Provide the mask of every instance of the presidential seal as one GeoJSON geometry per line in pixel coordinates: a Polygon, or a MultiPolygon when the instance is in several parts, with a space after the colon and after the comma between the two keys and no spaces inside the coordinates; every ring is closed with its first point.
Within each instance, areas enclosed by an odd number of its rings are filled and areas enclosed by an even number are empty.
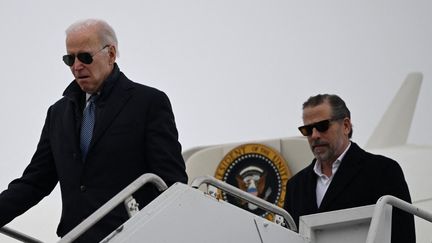
{"type": "MultiPolygon", "coordinates": [[[[245,144],[235,148],[228,152],[219,164],[215,173],[215,178],[223,181],[251,194],[261,198],[280,207],[283,207],[286,190],[286,184],[291,175],[291,173],[284,158],[276,151],[269,147],[261,144],[245,144]]],[[[218,191],[218,197],[262,217],[273,220],[274,215],[271,214],[253,204],[244,201],[219,190],[218,191]]]]}

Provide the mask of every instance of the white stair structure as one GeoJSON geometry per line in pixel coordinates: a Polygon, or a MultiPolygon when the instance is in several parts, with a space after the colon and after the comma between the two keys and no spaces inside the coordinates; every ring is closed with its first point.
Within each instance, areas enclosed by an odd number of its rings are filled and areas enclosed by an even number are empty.
{"type": "MultiPolygon", "coordinates": [[[[167,189],[165,183],[157,176],[153,174],[145,174],[132,183],[61,239],[58,243],[67,243],[72,242],[120,203],[125,203],[126,208],[130,211],[131,218],[104,239],[102,243],[130,243],[143,242],[162,243],[171,242],[210,243],[228,242],[263,243],[347,243],[390,243],[391,221],[391,205],[432,222],[432,214],[403,201],[391,196],[384,196],[374,205],[317,214],[300,217],[300,228],[298,232],[296,227],[290,215],[284,210],[264,200],[254,196],[226,183],[207,176],[197,178],[190,186],[178,182],[167,189]],[[216,198],[197,188],[204,184],[215,187],[237,197],[254,204],[276,215],[275,223],[236,206],[216,198]],[[129,204],[133,193],[146,183],[152,183],[160,190],[165,190],[162,194],[141,210],[136,212],[134,207],[129,204]]],[[[27,240],[18,234],[11,236],[24,242],[41,242],[34,239],[27,240]]]]}
{"type": "Polygon", "coordinates": [[[269,242],[285,242],[302,243],[306,242],[300,235],[288,229],[253,214],[247,212],[235,206],[216,199],[184,184],[176,184],[171,187],[123,225],[119,231],[112,234],[103,241],[108,243],[133,242],[168,242],[246,242],[254,243],[269,242]]]}
{"type": "MultiPolygon", "coordinates": [[[[391,196],[384,196],[374,205],[304,216],[300,218],[300,228],[299,233],[290,215],[284,210],[264,200],[254,196],[224,182],[215,179],[209,176],[205,176],[194,179],[192,186],[179,183],[173,185],[140,211],[131,214],[131,218],[101,242],[106,243],[131,243],[144,241],[158,243],[172,242],[211,243],[223,242],[268,243],[286,242],[295,243],[385,243],[390,242],[391,222],[391,206],[394,206],[432,222],[432,214],[403,201],[391,196]],[[215,187],[237,197],[254,204],[276,215],[275,223],[224,201],[215,198],[198,189],[203,184],[215,187]],[[288,228],[282,226],[286,224],[288,228]]],[[[119,204],[130,200],[130,196],[144,184],[149,182],[153,183],[162,191],[166,184],[154,174],[145,174],[122,191],[64,237],[58,243],[71,242],[93,225],[113,208],[119,204]]]]}

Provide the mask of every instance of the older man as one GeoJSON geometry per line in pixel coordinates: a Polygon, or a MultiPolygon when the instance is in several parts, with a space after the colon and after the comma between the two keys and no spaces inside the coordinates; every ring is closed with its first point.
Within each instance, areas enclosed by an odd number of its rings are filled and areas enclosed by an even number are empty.
{"type": "MultiPolygon", "coordinates": [[[[169,185],[178,182],[187,183],[187,178],[173,113],[168,97],[159,90],[133,82],[122,73],[115,61],[118,51],[118,41],[113,29],[105,21],[89,19],[72,24],[66,31],[66,46],[67,54],[63,56],[63,60],[70,69],[75,79],[69,85],[63,93],[63,97],[49,108],[39,143],[30,163],[21,177],[11,182],[6,190],[0,194],[0,226],[4,225],[36,204],[51,192],[59,181],[62,197],[62,214],[57,232],[60,237],[64,235],[125,187],[141,175],[149,172],[157,174],[169,185]]],[[[75,242],[98,242],[111,232],[128,218],[125,208],[120,205],[75,242]]],[[[157,196],[157,192],[151,185],[139,191],[134,195],[142,207],[157,196]]]]}

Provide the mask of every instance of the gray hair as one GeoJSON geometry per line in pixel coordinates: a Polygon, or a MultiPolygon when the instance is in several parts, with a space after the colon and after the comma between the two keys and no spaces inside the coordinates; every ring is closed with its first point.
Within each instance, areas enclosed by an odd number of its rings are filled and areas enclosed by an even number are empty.
{"type": "Polygon", "coordinates": [[[97,32],[98,36],[100,40],[103,45],[111,45],[115,46],[116,50],[116,55],[119,56],[118,43],[118,41],[114,30],[106,21],[98,19],[83,19],[85,20],[80,20],[76,22],[69,26],[66,30],[66,35],[69,35],[70,33],[78,31],[89,28],[95,28],[97,32]]]}

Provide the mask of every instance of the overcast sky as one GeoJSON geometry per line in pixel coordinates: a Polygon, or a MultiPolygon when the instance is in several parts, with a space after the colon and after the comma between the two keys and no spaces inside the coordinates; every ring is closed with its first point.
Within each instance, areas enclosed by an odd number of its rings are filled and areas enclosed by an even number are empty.
{"type": "MultiPolygon", "coordinates": [[[[424,79],[409,139],[409,143],[430,144],[431,132],[429,128],[432,121],[430,106],[432,102],[432,17],[430,13],[432,2],[428,0],[375,0],[355,1],[337,0],[317,1],[229,0],[207,1],[203,0],[131,1],[57,1],[5,0],[0,2],[1,87],[0,106],[3,115],[0,121],[0,188],[4,189],[12,179],[20,176],[35,150],[48,107],[60,98],[64,89],[72,79],[72,75],[60,58],[65,54],[64,31],[73,21],[85,18],[103,18],[113,26],[118,35],[120,57],[118,61],[120,68],[131,80],[164,90],[171,99],[183,148],[188,149],[197,146],[294,136],[298,136],[297,126],[301,125],[301,104],[310,96],[319,93],[337,93],[344,99],[351,110],[355,133],[352,140],[364,145],[407,74],[413,71],[423,72],[424,79]]],[[[48,242],[56,241],[55,230],[60,214],[60,193],[56,190],[51,197],[25,215],[15,220],[10,225],[48,242]]]]}

